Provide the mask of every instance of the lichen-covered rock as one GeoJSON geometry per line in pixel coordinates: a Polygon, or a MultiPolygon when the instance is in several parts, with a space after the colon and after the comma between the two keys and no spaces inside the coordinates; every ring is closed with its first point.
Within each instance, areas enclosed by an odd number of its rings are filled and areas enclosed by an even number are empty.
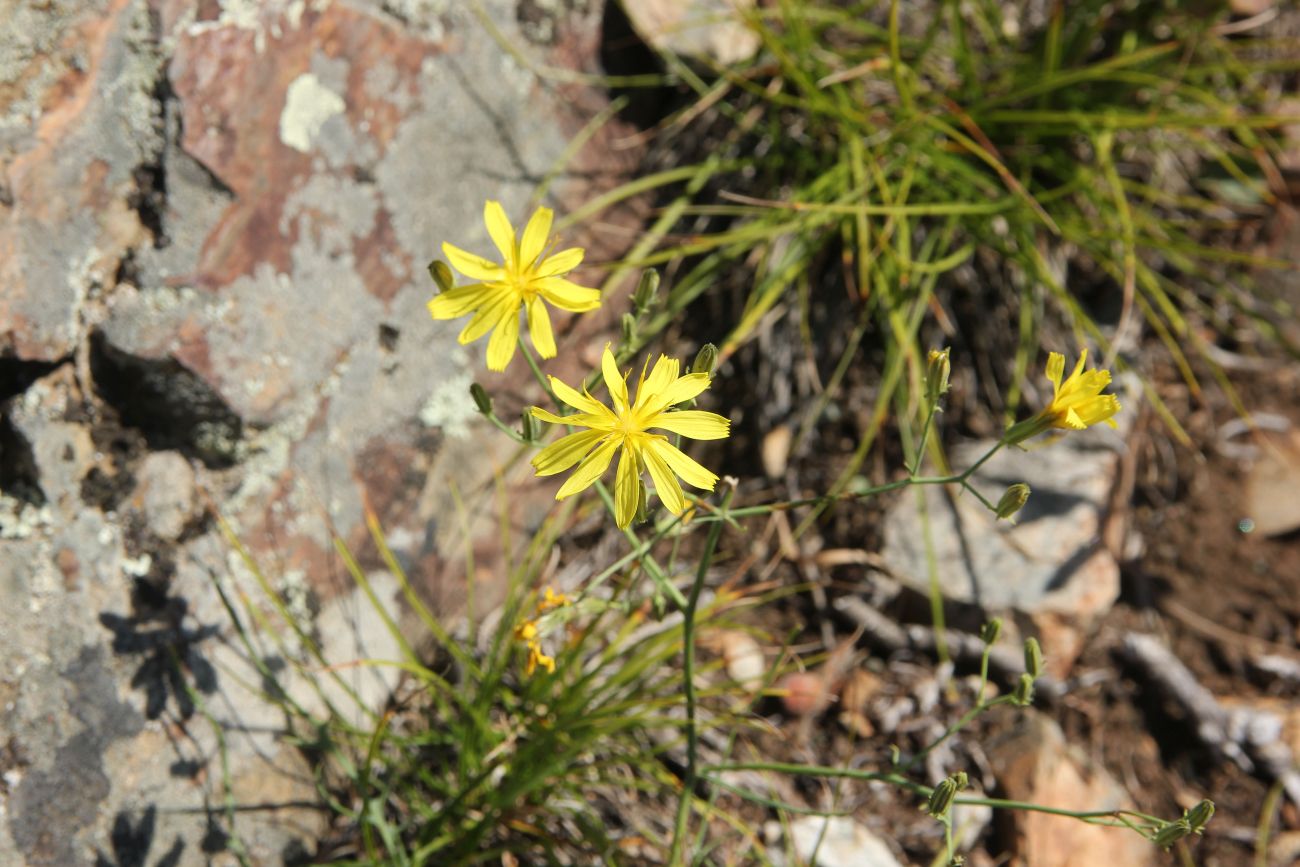
{"type": "MultiPolygon", "coordinates": [[[[261,584],[216,524],[219,514],[240,538],[267,582],[337,662],[397,656],[396,646],[338,561],[332,538],[346,541],[399,621],[398,586],[383,574],[364,519],[375,514],[420,594],[450,617],[463,596],[464,546],[475,550],[480,599],[490,600],[502,573],[496,544],[465,537],[455,498],[468,502],[475,522],[509,456],[504,438],[481,436],[467,386],[483,373],[482,348],[456,345],[458,325],[429,319],[427,266],[442,240],[488,249],[482,201],[494,197],[521,219],[535,187],[607,97],[593,88],[544,83],[504,51],[461,3],[137,0],[40,4],[0,0],[0,152],[6,163],[0,209],[0,572],[0,863],[7,865],[221,864],[233,831],[253,864],[280,864],[293,853],[310,853],[324,820],[302,758],[275,739],[283,720],[255,689],[265,675],[252,666],[225,605],[245,599],[274,616],[261,584]],[[228,827],[227,792],[242,806],[228,827]]],[[[508,37],[549,65],[589,68],[597,57],[600,3],[555,16],[546,46],[522,37],[513,3],[495,0],[486,9],[508,37]]],[[[556,183],[551,202],[561,208],[618,181],[630,155],[604,146],[611,126],[577,157],[575,180],[556,183]]],[[[351,688],[378,705],[393,685],[392,674],[356,667],[351,688]]],[[[528,373],[518,361],[493,389],[524,400],[528,373]]],[[[537,519],[545,498],[515,497],[511,505],[522,527],[537,519]]],[[[313,692],[289,666],[279,687],[307,702],[313,692]]]]}

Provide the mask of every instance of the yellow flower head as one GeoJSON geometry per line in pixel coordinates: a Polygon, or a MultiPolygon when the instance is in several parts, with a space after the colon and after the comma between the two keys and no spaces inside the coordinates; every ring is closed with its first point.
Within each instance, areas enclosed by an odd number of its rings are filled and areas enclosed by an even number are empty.
{"type": "Polygon", "coordinates": [[[525,308],[532,342],[541,358],[555,357],[556,349],[546,302],[572,312],[587,312],[600,306],[599,290],[578,286],[563,277],[579,265],[585,252],[580,248],[569,248],[545,257],[554,212],[542,206],[531,216],[519,240],[499,201],[487,201],[483,214],[488,231],[504,260],[500,265],[444,242],[442,250],[452,266],[470,279],[481,281],[444,292],[430,301],[428,307],[434,319],[453,319],[471,312],[475,313],[459,335],[458,341],[464,345],[492,332],[487,351],[488,369],[502,372],[513,357],[519,333],[519,310],[525,308]]]}
{"type": "Polygon", "coordinates": [[[543,652],[539,643],[533,642],[528,645],[529,654],[525,666],[525,674],[530,677],[540,665],[549,673],[554,674],[556,665],[554,658],[543,652]]]}
{"type": "Polygon", "coordinates": [[[552,609],[562,607],[571,604],[571,599],[567,594],[561,593],[556,593],[552,587],[547,586],[545,590],[543,598],[537,602],[537,612],[544,613],[552,609]]]}
{"type": "Polygon", "coordinates": [[[589,429],[565,436],[538,453],[531,461],[538,476],[553,475],[577,467],[555,496],[560,500],[586,489],[604,474],[616,452],[621,451],[614,491],[616,525],[627,528],[636,514],[640,497],[642,471],[647,469],[660,499],[673,514],[681,515],[687,505],[677,477],[702,490],[713,491],[718,477],[673,446],[664,434],[648,432],[652,428],[702,440],[720,439],[729,436],[729,420],[714,413],[697,410],[671,410],[673,406],[696,397],[708,387],[711,378],[705,372],[679,376],[679,361],[661,355],[647,376],[644,368],[633,401],[629,397],[625,375],[621,374],[612,353],[607,345],[602,360],[602,371],[613,409],[551,376],[550,383],[557,397],[578,412],[562,418],[535,406],[531,411],[537,419],[589,429]]]}
{"type": "Polygon", "coordinates": [[[1122,409],[1118,397],[1100,392],[1111,383],[1110,371],[1102,369],[1084,370],[1088,351],[1083,350],[1072,373],[1063,381],[1065,359],[1062,354],[1050,352],[1045,375],[1053,383],[1054,392],[1052,401],[1040,413],[1009,428],[1001,440],[1008,444],[1016,444],[1051,429],[1082,430],[1093,425],[1104,422],[1114,428],[1118,426],[1113,417],[1122,409]]]}
{"type": "Polygon", "coordinates": [[[525,665],[525,674],[531,676],[539,665],[546,669],[548,673],[555,673],[555,659],[544,652],[541,647],[539,632],[536,621],[532,620],[524,620],[514,629],[514,637],[525,644],[528,650],[528,655],[525,665]]]}
{"type": "Polygon", "coordinates": [[[1122,408],[1116,396],[1100,393],[1111,381],[1110,371],[1102,369],[1083,371],[1087,356],[1087,349],[1081,352],[1078,362],[1069,377],[1062,382],[1065,360],[1062,354],[1050,352],[1045,374],[1054,386],[1053,400],[1044,411],[1056,428],[1081,430],[1103,421],[1113,428],[1118,426],[1113,418],[1122,408]]]}

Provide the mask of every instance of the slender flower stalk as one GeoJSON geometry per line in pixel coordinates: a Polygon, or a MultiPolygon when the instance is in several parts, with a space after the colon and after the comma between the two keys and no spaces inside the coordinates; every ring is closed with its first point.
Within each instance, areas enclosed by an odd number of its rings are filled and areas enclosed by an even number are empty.
{"type": "Polygon", "coordinates": [[[469,313],[474,314],[457,339],[465,345],[492,331],[486,355],[489,370],[503,371],[514,356],[520,325],[520,309],[525,311],[532,343],[542,358],[553,358],[557,352],[546,303],[571,312],[587,312],[600,306],[600,291],[573,283],[564,277],[581,263],[585,252],[580,248],[567,248],[546,257],[553,217],[552,209],[541,207],[531,217],[519,239],[499,202],[487,201],[483,215],[489,234],[503,257],[501,265],[444,242],[441,250],[456,270],[478,282],[443,292],[427,304],[433,319],[454,319],[469,313]]]}
{"type": "Polygon", "coordinates": [[[535,417],[544,421],[588,429],[561,438],[537,454],[531,461],[538,476],[550,476],[577,467],[555,496],[558,501],[592,486],[606,471],[616,452],[620,454],[614,488],[615,518],[620,529],[629,526],[636,513],[641,495],[643,470],[648,472],[660,499],[673,515],[683,514],[687,504],[677,477],[695,487],[711,492],[719,478],[671,444],[665,434],[649,432],[656,429],[703,441],[728,437],[730,420],[717,414],[699,410],[672,410],[675,405],[691,400],[707,389],[711,378],[705,373],[680,374],[679,361],[661,355],[647,375],[644,367],[633,400],[629,396],[625,375],[620,372],[608,345],[602,357],[602,374],[613,408],[551,376],[550,385],[559,399],[579,412],[563,417],[534,406],[531,411],[535,417]]]}

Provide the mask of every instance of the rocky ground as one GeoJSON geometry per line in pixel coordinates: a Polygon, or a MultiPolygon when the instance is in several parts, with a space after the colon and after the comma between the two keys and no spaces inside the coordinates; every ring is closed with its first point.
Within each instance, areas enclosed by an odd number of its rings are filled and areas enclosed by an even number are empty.
{"type": "MultiPolygon", "coordinates": [[[[126,0],[54,2],[0,1],[0,607],[0,863],[7,865],[223,864],[231,860],[218,810],[232,796],[252,863],[279,863],[282,854],[306,851],[323,818],[297,753],[281,748],[215,587],[256,599],[260,593],[213,519],[221,514],[338,661],[385,654],[383,629],[369,629],[331,546],[334,533],[349,542],[367,569],[378,563],[365,538],[363,507],[375,511],[415,582],[440,611],[454,614],[463,588],[456,570],[464,555],[452,495],[474,504],[497,459],[478,434],[467,386],[483,372],[481,352],[456,345],[457,323],[433,323],[423,308],[432,291],[425,267],[444,239],[472,249],[488,246],[481,215],[485,198],[500,199],[515,218],[576,133],[607,103],[603,90],[542,81],[497,44],[464,4],[431,0],[369,2],[126,0]]],[[[535,61],[564,69],[593,68],[602,24],[600,4],[489,2],[485,9],[509,42],[535,61]]],[[[604,128],[571,164],[549,200],[560,209],[616,182],[634,153],[607,146],[618,125],[604,128]]],[[[624,242],[613,233],[580,239],[601,259],[624,242]]],[[[375,702],[385,693],[384,677],[352,675],[375,702]]]]}

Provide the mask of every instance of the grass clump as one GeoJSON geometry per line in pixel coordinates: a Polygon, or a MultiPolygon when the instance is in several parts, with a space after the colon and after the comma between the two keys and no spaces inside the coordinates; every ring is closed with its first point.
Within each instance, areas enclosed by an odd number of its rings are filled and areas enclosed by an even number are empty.
{"type": "Polygon", "coordinates": [[[966,392],[1006,419],[1019,407],[1041,343],[1094,342],[1122,369],[1143,331],[1156,335],[1193,389],[1199,389],[1197,359],[1226,385],[1213,358],[1216,340],[1237,351],[1238,327],[1281,341],[1277,325],[1295,312],[1252,291],[1250,269],[1288,265],[1238,248],[1254,242],[1283,189],[1274,134],[1288,119],[1271,110],[1297,59],[1266,27],[1239,27],[1223,2],[1187,7],[1166,3],[844,3],[781,2],[746,14],[762,46],[747,64],[703,70],[661,50],[668,68],[696,98],[660,123],[656,140],[664,207],[656,236],[639,246],[624,266],[665,265],[674,283],[668,304],[647,334],[674,327],[678,315],[696,301],[731,324],[720,345],[724,359],[785,317],[793,322],[780,333],[802,338],[811,353],[834,372],[862,345],[859,321],[888,364],[901,355],[907,368],[895,387],[914,406],[926,346],[945,341],[984,381],[966,392]]]}

